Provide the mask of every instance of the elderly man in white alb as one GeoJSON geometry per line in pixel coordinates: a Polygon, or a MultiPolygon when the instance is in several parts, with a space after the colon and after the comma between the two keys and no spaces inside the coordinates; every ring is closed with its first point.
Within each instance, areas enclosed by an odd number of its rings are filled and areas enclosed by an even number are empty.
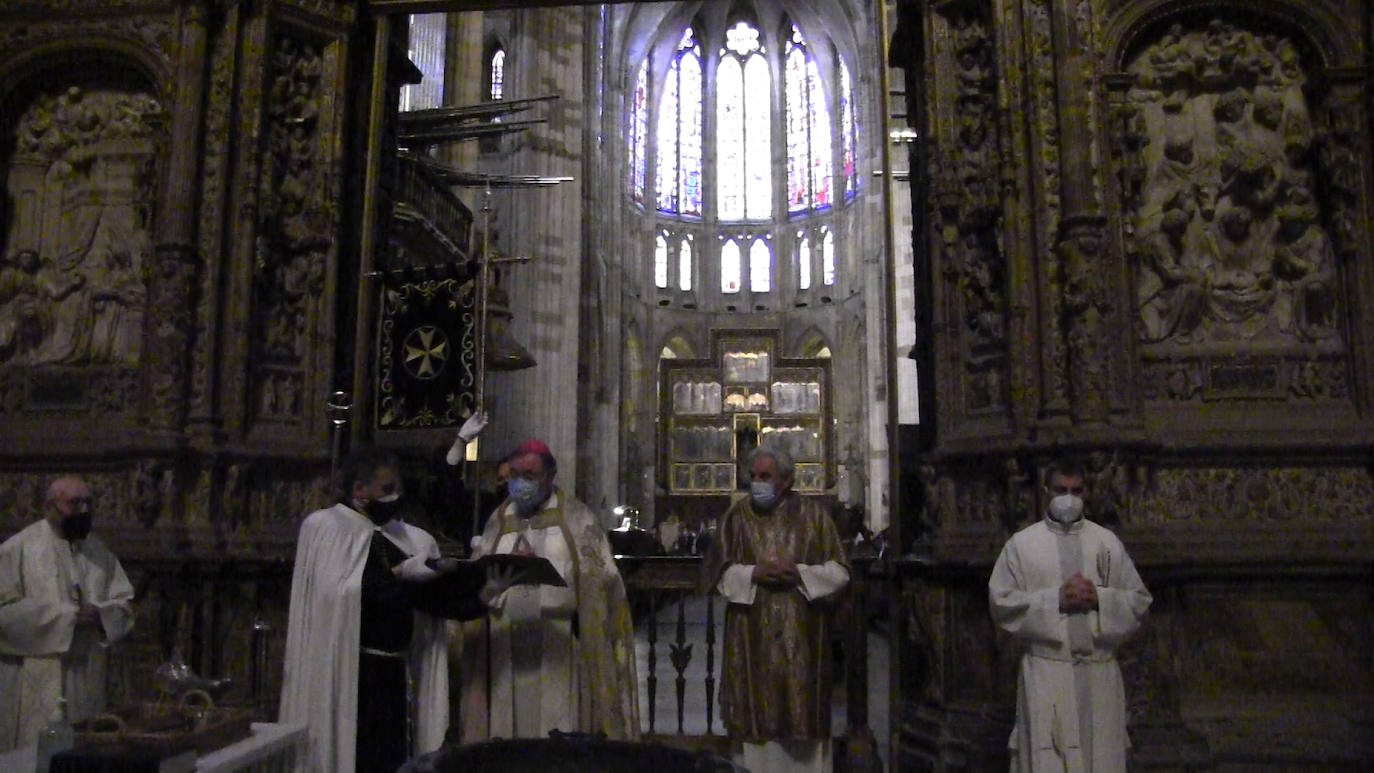
{"type": "Polygon", "coordinates": [[[638,711],[632,624],[624,587],[603,528],[589,507],[555,485],[556,461],[546,443],[531,438],[518,446],[510,456],[509,498],[493,513],[476,545],[475,555],[520,554],[547,558],[566,585],[517,585],[496,596],[486,596],[487,612],[482,621],[465,627],[463,646],[461,740],[466,743],[496,738],[545,738],[552,731],[602,734],[613,740],[634,740],[638,734],[638,711]]]}
{"type": "Polygon", "coordinates": [[[43,505],[43,517],[0,544],[0,753],[32,744],[65,697],[68,720],[82,719],[105,710],[106,648],[131,632],[133,588],[118,561],[99,538],[90,534],[93,519],[91,491],[79,477],[61,477],[50,484],[43,505]]]}
{"type": "Polygon", "coordinates": [[[1120,540],[1110,531],[1082,516],[1086,490],[1084,468],[1075,460],[1063,459],[1049,465],[1044,479],[1049,502],[1045,517],[1011,536],[998,559],[989,582],[989,598],[993,620],[1022,643],[1015,728],[1009,740],[1011,771],[1062,771],[1090,773],[1125,773],[1127,744],[1124,687],[1114,651],[1138,629],[1152,600],[1120,540]]]}

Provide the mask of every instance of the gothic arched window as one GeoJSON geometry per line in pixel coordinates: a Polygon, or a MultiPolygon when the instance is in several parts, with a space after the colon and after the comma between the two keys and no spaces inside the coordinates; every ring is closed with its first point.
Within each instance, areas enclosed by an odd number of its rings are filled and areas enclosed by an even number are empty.
{"type": "Polygon", "coordinates": [[[678,286],[681,291],[690,291],[692,287],[692,273],[694,268],[693,241],[691,235],[683,237],[679,245],[678,286]]]}
{"type": "Polygon", "coordinates": [[[799,29],[794,25],[786,45],[785,65],[788,186],[788,211],[792,213],[830,206],[832,202],[832,152],[830,111],[825,97],[818,64],[809,52],[799,29]]]}
{"type": "Polygon", "coordinates": [[[755,293],[771,292],[772,288],[772,252],[763,238],[757,238],[752,243],[749,253],[750,290],[755,293]]]}
{"type": "Polygon", "coordinates": [[[665,80],[659,107],[657,141],[657,206],[660,211],[688,215],[700,215],[702,211],[702,82],[701,49],[694,39],[692,27],[687,27],[683,34],[665,80]]]}
{"type": "Polygon", "coordinates": [[[742,278],[741,263],[741,253],[738,241],[731,240],[726,242],[722,245],[720,262],[721,268],[721,292],[727,294],[739,293],[742,278]]]}
{"type": "MultiPolygon", "coordinates": [[[[747,308],[806,301],[794,294],[837,283],[839,257],[850,229],[843,225],[860,214],[849,206],[859,189],[855,86],[836,39],[827,37],[823,27],[807,29],[770,5],[757,14],[748,0],[736,0],[737,11],[726,17],[702,15],[681,26],[666,27],[657,41],[647,41],[645,58],[629,62],[624,124],[628,196],[652,222],[642,243],[652,254],[655,288],[670,293],[707,291],[707,296],[681,299],[691,309],[701,300],[710,306],[719,272],[719,294],[768,293],[768,297],[749,300],[747,308]],[[796,234],[796,238],[771,239],[772,234],[796,234]]],[[[674,302],[660,293],[661,306],[674,302]]],[[[830,302],[830,292],[816,300],[830,302]]]]}
{"type": "Polygon", "coordinates": [[[659,288],[666,288],[668,284],[668,241],[666,232],[661,232],[656,237],[655,242],[654,265],[654,276],[655,286],[659,288]]]}
{"type": "Polygon", "coordinates": [[[836,284],[835,242],[833,233],[826,227],[822,227],[821,232],[821,248],[822,278],[823,284],[828,286],[836,284]]]}
{"type": "Polygon", "coordinates": [[[642,62],[638,72],[633,100],[631,126],[629,134],[632,180],[632,191],[635,202],[643,203],[645,194],[648,123],[648,59],[642,62]]]}
{"type": "Polygon", "coordinates": [[[839,65],[840,81],[841,161],[843,170],[846,199],[853,197],[857,191],[855,158],[856,130],[855,109],[848,67],[840,60],[839,65]]]}
{"type": "Polygon", "coordinates": [[[726,32],[726,44],[721,50],[717,76],[717,134],[718,150],[717,173],[718,215],[721,220],[766,219],[772,216],[771,120],[771,77],[757,28],[741,20],[726,32]]]}
{"type": "Polygon", "coordinates": [[[489,99],[493,101],[504,100],[505,50],[498,46],[491,55],[488,63],[489,67],[489,99]]]}

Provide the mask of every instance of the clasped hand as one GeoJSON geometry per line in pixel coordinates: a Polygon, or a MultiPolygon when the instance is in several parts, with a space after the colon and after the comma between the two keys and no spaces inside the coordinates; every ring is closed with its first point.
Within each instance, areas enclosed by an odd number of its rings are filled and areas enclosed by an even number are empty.
{"type": "Polygon", "coordinates": [[[801,580],[797,566],[794,562],[787,560],[774,560],[754,565],[752,579],[757,584],[776,589],[788,589],[796,587],[800,584],[801,580]]]}
{"type": "Polygon", "coordinates": [[[1098,605],[1098,599],[1095,587],[1092,582],[1080,573],[1076,573],[1062,584],[1059,591],[1059,612],[1066,614],[1085,613],[1096,609],[1098,605]]]}
{"type": "Polygon", "coordinates": [[[80,605],[75,619],[78,625],[90,625],[96,627],[103,633],[103,625],[100,614],[99,607],[87,602],[80,605]]]}

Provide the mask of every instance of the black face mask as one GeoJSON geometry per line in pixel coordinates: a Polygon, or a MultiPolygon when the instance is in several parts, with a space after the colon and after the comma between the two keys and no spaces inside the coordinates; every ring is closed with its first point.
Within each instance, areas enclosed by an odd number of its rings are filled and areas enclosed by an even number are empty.
{"type": "Polygon", "coordinates": [[[93,518],[91,512],[77,514],[65,515],[60,522],[60,530],[62,538],[68,541],[78,541],[83,540],[90,534],[93,518]]]}
{"type": "Polygon", "coordinates": [[[403,502],[401,497],[388,501],[373,501],[367,504],[367,515],[375,524],[382,525],[398,517],[401,511],[403,502]]]}

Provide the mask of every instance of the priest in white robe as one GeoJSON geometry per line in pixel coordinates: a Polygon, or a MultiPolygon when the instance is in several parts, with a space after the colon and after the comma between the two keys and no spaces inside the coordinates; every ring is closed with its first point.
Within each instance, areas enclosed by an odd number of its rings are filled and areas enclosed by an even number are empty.
{"type": "Polygon", "coordinates": [[[93,518],[91,492],[80,478],[66,477],[53,481],[47,490],[41,518],[0,545],[0,752],[35,744],[40,732],[55,712],[60,697],[66,700],[68,719],[74,721],[104,712],[107,647],[127,636],[134,626],[131,608],[133,589],[117,559],[97,536],[89,534],[93,518]]]}
{"type": "Polygon", "coordinates": [[[1119,539],[1111,531],[1083,517],[1083,498],[1086,493],[1084,469],[1077,461],[1065,459],[1051,464],[1045,476],[1049,504],[1045,518],[1011,536],[998,558],[989,583],[989,598],[993,620],[1022,644],[1015,727],[1009,740],[1011,771],[1066,771],[1070,773],[1125,773],[1127,752],[1126,705],[1121,671],[1115,657],[1116,649],[1140,627],[1152,600],[1119,539]]]}
{"type": "Polygon", "coordinates": [[[625,590],[602,525],[588,507],[552,484],[557,463],[545,443],[533,439],[521,444],[510,457],[509,497],[489,519],[473,553],[475,557],[496,553],[528,554],[547,558],[567,585],[517,585],[489,600],[489,612],[482,621],[466,624],[462,641],[461,740],[466,743],[495,738],[544,738],[552,730],[601,734],[612,740],[632,740],[638,736],[638,686],[635,678],[633,632],[625,590]]]}
{"type": "Polygon", "coordinates": [[[444,741],[449,722],[447,649],[444,619],[470,619],[483,613],[478,586],[456,590],[444,584],[429,564],[441,555],[432,535],[397,518],[402,488],[396,459],[388,454],[361,452],[345,464],[344,489],[347,502],[308,515],[301,527],[293,573],[284,667],[281,722],[307,726],[308,745],[296,768],[311,773],[391,773],[411,756],[437,749],[444,741]]]}

